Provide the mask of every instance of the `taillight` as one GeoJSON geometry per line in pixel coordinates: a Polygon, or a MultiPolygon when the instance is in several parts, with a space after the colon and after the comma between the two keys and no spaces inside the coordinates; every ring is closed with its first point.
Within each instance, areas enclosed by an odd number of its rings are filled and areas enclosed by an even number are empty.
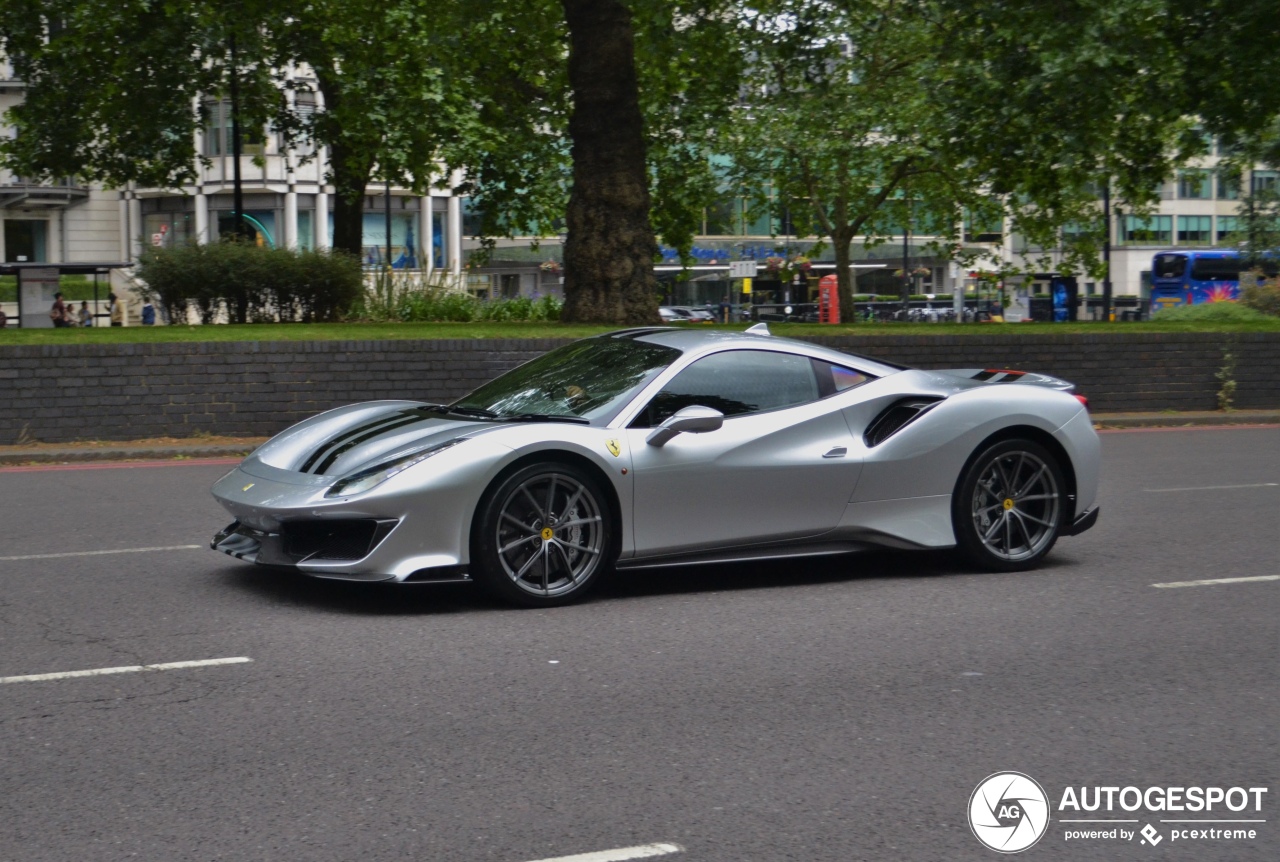
{"type": "Polygon", "coordinates": [[[1074,397],[1087,409],[1089,408],[1089,404],[1088,399],[1084,396],[1080,394],[1074,394],[1074,397]]]}

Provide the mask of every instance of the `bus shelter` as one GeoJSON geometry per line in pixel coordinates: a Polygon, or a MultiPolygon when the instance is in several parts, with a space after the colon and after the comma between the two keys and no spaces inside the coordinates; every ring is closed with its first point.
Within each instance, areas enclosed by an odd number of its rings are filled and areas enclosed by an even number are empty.
{"type": "Polygon", "coordinates": [[[100,298],[105,299],[110,292],[110,274],[112,270],[132,266],[123,262],[83,263],[8,262],[0,264],[0,275],[15,275],[17,282],[18,324],[20,328],[53,328],[53,322],[48,315],[55,301],[55,294],[61,290],[60,281],[62,275],[81,275],[92,276],[93,298],[95,310],[100,298]]]}

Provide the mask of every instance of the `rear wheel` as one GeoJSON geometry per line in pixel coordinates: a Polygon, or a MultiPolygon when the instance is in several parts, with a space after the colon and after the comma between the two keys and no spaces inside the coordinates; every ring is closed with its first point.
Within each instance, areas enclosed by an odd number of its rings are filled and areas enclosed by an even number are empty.
{"type": "Polygon", "coordinates": [[[472,537],[472,572],[476,581],[497,598],[527,606],[554,606],[577,600],[593,587],[614,559],[616,545],[613,518],[604,493],[594,478],[577,466],[556,461],[525,466],[490,489],[479,507],[472,537]]]}
{"type": "Polygon", "coordinates": [[[958,484],[952,503],[953,524],[959,548],[968,559],[983,569],[999,571],[1018,571],[1033,568],[1050,550],[1060,534],[1067,501],[1065,480],[1057,458],[1040,444],[1025,438],[997,442],[984,450],[974,460],[958,484]]]}

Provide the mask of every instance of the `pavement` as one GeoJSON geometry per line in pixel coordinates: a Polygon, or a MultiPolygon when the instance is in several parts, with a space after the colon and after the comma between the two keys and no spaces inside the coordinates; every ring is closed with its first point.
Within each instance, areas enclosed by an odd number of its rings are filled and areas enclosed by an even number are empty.
{"type": "MultiPolygon", "coordinates": [[[[207,491],[226,467],[181,461],[11,468],[0,471],[0,500],[6,500],[0,570],[0,861],[128,860],[175,862],[558,862],[640,858],[696,862],[996,862],[970,826],[971,794],[995,772],[1020,771],[1041,784],[1053,815],[1028,862],[1241,862],[1279,859],[1280,580],[1274,580],[1280,519],[1280,434],[1272,427],[1105,433],[1097,527],[1059,542],[1040,569],[1014,574],[976,573],[944,553],[883,552],[848,557],[621,573],[581,605],[543,610],[514,610],[489,601],[469,584],[406,586],[325,582],[252,566],[208,549],[209,536],[229,519],[207,491]],[[1101,788],[1191,788],[1268,788],[1244,810],[1060,809],[1067,787],[1095,804],[1101,788]],[[1243,838],[1187,838],[1238,817],[1243,838]]],[[[1011,820],[983,830],[1008,836],[1011,820]]]]}
{"type": "MultiPolygon", "coordinates": [[[[184,439],[173,438],[127,441],[86,441],[52,444],[34,442],[14,445],[0,445],[0,466],[32,465],[104,461],[152,461],[200,459],[242,458],[268,439],[264,437],[206,437],[184,439]]],[[[1117,429],[1280,425],[1280,410],[1235,410],[1227,412],[1219,411],[1093,413],[1095,427],[1101,430],[1117,429]]]]}

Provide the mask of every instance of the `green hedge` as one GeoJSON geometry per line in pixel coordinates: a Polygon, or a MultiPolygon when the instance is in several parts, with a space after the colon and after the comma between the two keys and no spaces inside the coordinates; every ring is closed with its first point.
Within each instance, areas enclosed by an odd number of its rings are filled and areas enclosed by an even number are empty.
{"type": "Polygon", "coordinates": [[[138,277],[146,286],[143,293],[160,307],[169,321],[186,322],[188,308],[197,308],[204,323],[212,323],[223,317],[233,323],[264,322],[331,322],[343,319],[361,296],[364,278],[358,258],[338,252],[300,251],[262,247],[246,242],[225,241],[216,243],[145,249],[139,261],[138,277]]]}

